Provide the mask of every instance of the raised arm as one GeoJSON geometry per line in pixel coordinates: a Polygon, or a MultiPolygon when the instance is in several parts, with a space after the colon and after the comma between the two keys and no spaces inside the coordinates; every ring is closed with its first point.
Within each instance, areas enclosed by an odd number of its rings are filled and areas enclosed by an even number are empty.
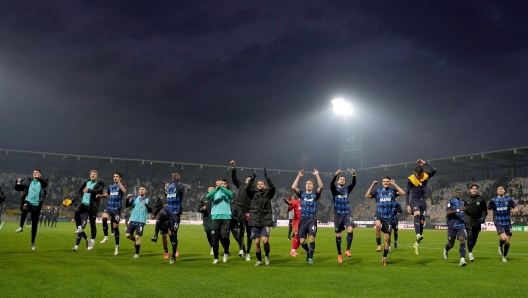
{"type": "Polygon", "coordinates": [[[252,201],[254,194],[255,191],[254,186],[254,181],[256,177],[256,174],[254,170],[253,169],[253,173],[250,180],[246,185],[246,193],[250,201],[251,199],[252,201]]]}
{"type": "Polygon", "coordinates": [[[373,187],[378,184],[378,181],[373,181],[373,182],[367,191],[365,195],[365,198],[372,198],[372,195],[371,195],[373,187]]]}
{"type": "Polygon", "coordinates": [[[356,184],[356,171],[353,169],[351,169],[352,178],[352,182],[351,183],[347,188],[349,194],[351,193],[356,184]]]}
{"type": "Polygon", "coordinates": [[[339,176],[341,172],[340,168],[339,170],[337,170],[331,181],[330,188],[332,195],[334,196],[338,194],[337,192],[336,181],[338,176],[339,176]]]}
{"type": "Polygon", "coordinates": [[[430,178],[435,175],[435,174],[437,171],[437,169],[433,166],[429,164],[423,160],[422,159],[418,159],[417,161],[422,167],[425,166],[430,170],[428,171],[425,169],[424,169],[428,176],[430,178]]]}
{"type": "Polygon", "coordinates": [[[220,186],[219,190],[223,192],[229,199],[232,199],[233,195],[233,192],[223,186],[220,186]]]}
{"type": "Polygon", "coordinates": [[[133,200],[134,202],[135,197],[132,196],[132,194],[129,194],[126,198],[126,205],[124,205],[128,208],[132,206],[133,204],[133,200]]]}
{"type": "Polygon", "coordinates": [[[318,187],[317,192],[321,192],[323,188],[323,184],[318,172],[319,171],[315,168],[314,167],[313,173],[316,177],[318,183],[318,187]]]}
{"type": "Polygon", "coordinates": [[[215,195],[219,190],[220,189],[216,188],[215,189],[211,191],[208,194],[207,192],[206,199],[211,200],[213,200],[215,195]]]}
{"type": "Polygon", "coordinates": [[[292,190],[293,188],[294,192],[298,194],[299,193],[298,184],[299,180],[304,174],[304,169],[303,169],[301,170],[300,170],[297,176],[292,185],[292,190]]]}
{"type": "Polygon", "coordinates": [[[399,196],[403,195],[405,193],[402,188],[397,185],[395,181],[396,180],[391,180],[391,184],[396,187],[399,196]]]}
{"type": "Polygon", "coordinates": [[[241,182],[237,177],[236,168],[235,169],[236,164],[234,160],[233,159],[230,163],[231,167],[231,176],[233,184],[238,188],[236,189],[240,188],[241,182]]]}
{"type": "Polygon", "coordinates": [[[270,199],[272,199],[274,197],[275,193],[276,190],[274,185],[271,179],[268,177],[266,168],[264,168],[264,175],[266,179],[268,184],[269,194],[270,199]]]}

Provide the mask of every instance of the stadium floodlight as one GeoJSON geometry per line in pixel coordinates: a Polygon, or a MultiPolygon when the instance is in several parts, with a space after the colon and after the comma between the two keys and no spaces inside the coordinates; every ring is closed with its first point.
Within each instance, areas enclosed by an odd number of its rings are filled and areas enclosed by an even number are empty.
{"type": "Polygon", "coordinates": [[[352,110],[352,106],[347,102],[341,98],[336,98],[331,101],[333,105],[333,109],[336,115],[351,115],[353,111],[352,110]]]}

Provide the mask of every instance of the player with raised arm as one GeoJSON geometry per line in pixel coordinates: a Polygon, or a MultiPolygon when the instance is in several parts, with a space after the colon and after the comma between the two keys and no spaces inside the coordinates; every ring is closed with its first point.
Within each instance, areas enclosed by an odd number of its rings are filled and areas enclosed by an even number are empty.
{"type": "Polygon", "coordinates": [[[489,210],[493,210],[493,218],[495,227],[500,238],[499,245],[499,253],[502,257],[502,262],[507,262],[507,256],[510,246],[510,240],[512,235],[511,214],[518,211],[517,205],[514,200],[510,197],[505,195],[505,190],[503,186],[499,185],[497,188],[497,196],[491,199],[487,207],[489,210]]]}
{"type": "Polygon", "coordinates": [[[138,258],[139,256],[141,241],[140,239],[143,234],[144,228],[148,215],[148,213],[152,212],[151,202],[149,198],[146,197],[146,190],[145,186],[140,186],[138,196],[133,196],[130,193],[127,197],[126,203],[126,207],[131,207],[130,220],[126,232],[126,237],[131,240],[135,242],[135,253],[134,258],[138,258]]]}
{"type": "Polygon", "coordinates": [[[428,180],[435,175],[437,169],[421,159],[418,159],[419,166],[416,167],[413,174],[409,176],[407,183],[406,193],[407,212],[414,216],[414,225],[416,237],[415,243],[413,246],[416,255],[419,255],[419,245],[423,238],[423,229],[425,221],[425,215],[427,208],[426,200],[427,194],[426,192],[428,180]],[[424,171],[424,167],[428,167],[429,171],[424,171]]]}
{"type": "Polygon", "coordinates": [[[467,264],[465,260],[466,250],[466,243],[465,243],[467,236],[465,228],[464,217],[464,212],[466,208],[463,201],[461,200],[462,194],[460,189],[455,189],[454,193],[454,197],[448,200],[446,210],[446,217],[448,228],[447,234],[448,236],[448,242],[444,249],[443,258],[447,261],[449,250],[454,247],[455,239],[458,239],[460,246],[459,253],[460,251],[460,261],[459,266],[466,266],[467,264]]]}
{"type": "Polygon", "coordinates": [[[378,181],[373,181],[370,187],[367,191],[365,195],[366,198],[374,198],[376,201],[377,214],[379,214],[379,219],[381,223],[381,230],[384,234],[384,251],[382,261],[382,266],[386,266],[386,258],[389,251],[390,238],[392,229],[392,218],[394,214],[396,200],[394,199],[398,196],[406,194],[396,183],[395,181],[390,179],[387,175],[382,178],[382,188],[373,190],[374,186],[378,184],[378,181]],[[395,188],[390,188],[391,183],[395,188]]]}
{"type": "Polygon", "coordinates": [[[40,170],[36,169],[32,172],[32,177],[25,180],[18,178],[14,186],[15,191],[19,191],[22,192],[21,201],[21,215],[19,228],[15,230],[16,234],[22,232],[24,223],[28,214],[31,213],[32,224],[31,225],[31,240],[30,245],[32,250],[36,250],[35,242],[37,231],[39,218],[41,211],[42,205],[47,193],[46,189],[48,185],[48,180],[42,178],[40,170]]]}
{"type": "Polygon", "coordinates": [[[262,259],[260,242],[261,238],[264,245],[265,257],[265,264],[269,266],[270,262],[269,255],[270,251],[269,236],[270,227],[273,226],[271,201],[275,194],[275,187],[270,178],[268,177],[266,168],[264,168],[264,175],[269,187],[267,187],[263,180],[259,178],[255,189],[254,182],[256,176],[255,171],[246,186],[246,191],[247,195],[250,200],[249,215],[249,227],[251,227],[251,237],[254,241],[257,260],[255,266],[259,266],[262,265],[262,259]]]}
{"type": "Polygon", "coordinates": [[[336,236],[336,244],[338,256],[338,263],[342,263],[341,245],[342,239],[341,232],[347,229],[347,238],[345,255],[351,258],[350,246],[351,248],[353,237],[353,229],[355,225],[350,212],[350,207],[349,196],[351,192],[356,184],[356,171],[353,169],[349,170],[352,175],[352,182],[346,187],[346,178],[340,175],[342,171],[341,170],[337,170],[331,182],[330,187],[333,199],[334,211],[334,224],[336,236]]]}
{"type": "Polygon", "coordinates": [[[98,198],[103,197],[107,197],[109,198],[105,209],[102,216],[102,224],[104,236],[103,240],[100,243],[102,244],[108,242],[108,219],[110,219],[113,230],[114,228],[115,247],[114,255],[118,255],[119,251],[119,242],[120,238],[119,223],[121,219],[122,201],[123,197],[127,190],[121,182],[122,176],[121,172],[116,172],[113,176],[114,184],[109,185],[107,192],[103,194],[97,194],[96,197],[98,198]]]}
{"type": "MultiPolygon", "coordinates": [[[[230,163],[231,167],[232,179],[233,184],[237,187],[237,191],[234,194],[232,201],[232,216],[234,220],[238,226],[238,231],[239,239],[236,240],[239,244],[239,257],[249,254],[251,243],[252,240],[250,236],[251,230],[248,228],[246,218],[249,213],[250,199],[247,194],[246,187],[249,182],[251,178],[251,175],[247,176],[244,183],[239,180],[237,176],[236,167],[235,169],[236,164],[233,159],[230,163]],[[244,235],[246,231],[247,227],[247,247],[244,243],[244,235]]],[[[246,256],[246,260],[249,261],[250,257],[246,256]]]]}
{"type": "Polygon", "coordinates": [[[214,259],[213,264],[217,264],[219,262],[218,258],[219,250],[219,240],[224,248],[223,259],[224,264],[228,260],[230,241],[230,229],[231,213],[230,202],[234,194],[227,188],[227,182],[224,178],[220,180],[216,181],[216,187],[206,195],[206,199],[211,200],[212,202],[211,210],[212,222],[211,227],[213,238],[213,251],[214,259]]]}
{"type": "Polygon", "coordinates": [[[323,187],[323,184],[319,175],[318,170],[314,168],[313,173],[317,180],[318,184],[318,189],[314,192],[314,183],[311,179],[306,182],[306,190],[302,191],[297,188],[299,180],[304,174],[304,169],[300,170],[292,186],[293,191],[295,192],[300,199],[301,209],[301,220],[299,226],[299,232],[298,230],[300,244],[307,253],[306,260],[310,265],[313,264],[313,258],[315,247],[315,239],[317,231],[317,220],[316,216],[317,206],[317,202],[320,198],[323,187]],[[306,237],[309,237],[310,243],[309,247],[306,241],[306,237]]]}

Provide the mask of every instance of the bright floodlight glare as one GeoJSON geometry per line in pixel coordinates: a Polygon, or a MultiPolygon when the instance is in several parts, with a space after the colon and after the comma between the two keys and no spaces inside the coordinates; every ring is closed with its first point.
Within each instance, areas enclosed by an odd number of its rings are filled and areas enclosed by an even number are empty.
{"type": "Polygon", "coordinates": [[[331,101],[333,105],[333,109],[336,115],[351,115],[352,113],[352,106],[341,98],[337,98],[331,101]]]}

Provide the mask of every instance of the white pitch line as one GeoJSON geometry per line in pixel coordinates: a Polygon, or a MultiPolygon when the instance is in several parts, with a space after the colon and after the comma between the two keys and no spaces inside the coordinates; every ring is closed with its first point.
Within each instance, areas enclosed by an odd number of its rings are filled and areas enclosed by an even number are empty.
{"type": "Polygon", "coordinates": [[[3,225],[5,222],[4,220],[0,225],[0,231],[2,229],[3,225]]]}
{"type": "MultiPolygon", "coordinates": [[[[497,252],[479,251],[476,251],[474,250],[473,252],[489,254],[495,254],[499,255],[498,254],[497,252]]],[[[424,247],[420,246],[420,249],[440,250],[444,251],[442,250],[445,248],[434,248],[424,247]]],[[[528,254],[524,254],[508,253],[508,255],[524,256],[528,256],[528,254]]],[[[398,247],[401,247],[412,248],[412,246],[406,246],[398,245],[398,247]]],[[[455,249],[456,251],[456,243],[455,243],[455,247],[453,248],[451,250],[455,249]]],[[[444,244],[445,246],[445,243],[444,244]]]]}

